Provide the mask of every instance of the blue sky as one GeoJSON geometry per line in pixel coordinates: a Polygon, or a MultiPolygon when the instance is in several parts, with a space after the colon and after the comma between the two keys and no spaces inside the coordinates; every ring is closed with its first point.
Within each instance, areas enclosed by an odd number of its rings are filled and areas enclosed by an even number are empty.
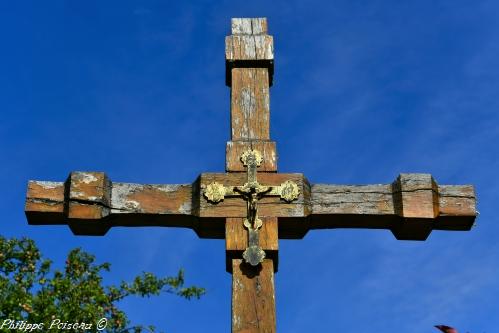
{"type": "Polygon", "coordinates": [[[275,45],[275,73],[271,96],[271,136],[278,144],[280,172],[303,172],[312,183],[359,184],[392,182],[400,172],[431,172],[439,184],[475,184],[479,202],[477,226],[470,232],[434,232],[426,242],[398,242],[389,231],[357,230],[326,230],[311,232],[301,241],[281,241],[279,271],[276,276],[278,332],[436,332],[432,325],[443,323],[457,327],[461,333],[494,333],[499,322],[499,225],[497,221],[499,110],[499,3],[495,1],[288,1],[101,1],[1,2],[0,25],[2,48],[0,55],[0,137],[2,198],[0,205],[3,217],[0,232],[6,236],[29,236],[37,241],[45,255],[60,265],[69,249],[80,246],[112,264],[112,273],[105,276],[108,283],[129,279],[143,271],[171,275],[184,266],[188,282],[204,286],[209,293],[199,301],[187,301],[167,295],[149,299],[132,299],[121,304],[134,323],[153,324],[169,332],[230,332],[230,275],[225,272],[224,241],[199,239],[191,230],[151,228],[116,228],[103,237],[75,237],[67,227],[28,226],[22,209],[28,179],[63,181],[71,170],[104,171],[115,181],[143,183],[191,183],[200,172],[223,171],[225,142],[229,139],[229,90],[224,84],[224,36],[229,33],[230,17],[267,17],[275,45]]]}

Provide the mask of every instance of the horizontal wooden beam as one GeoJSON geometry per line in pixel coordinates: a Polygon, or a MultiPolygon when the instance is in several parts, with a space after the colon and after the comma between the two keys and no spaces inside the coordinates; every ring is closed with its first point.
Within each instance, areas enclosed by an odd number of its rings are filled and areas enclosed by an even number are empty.
{"type": "Polygon", "coordinates": [[[75,234],[92,235],[104,235],[110,227],[120,226],[160,226],[194,228],[196,220],[191,211],[192,203],[192,188],[191,184],[167,185],[154,184],[150,185],[110,182],[104,174],[99,172],[72,172],[66,182],[29,181],[25,207],[25,211],[29,224],[40,225],[48,225],[67,224],[75,234]]]}
{"type": "MultiPolygon", "coordinates": [[[[245,173],[202,174],[193,184],[164,185],[158,184],[138,184],[111,182],[102,172],[72,172],[65,182],[29,181],[26,199],[25,211],[29,224],[38,225],[52,225],[67,224],[76,235],[104,235],[111,227],[124,226],[155,226],[192,228],[201,238],[225,238],[225,219],[231,217],[246,218],[246,202],[241,198],[229,198],[217,204],[209,203],[202,193],[202,188],[214,181],[230,186],[241,186],[247,181],[245,173]]],[[[301,174],[287,174],[261,173],[258,180],[265,185],[279,185],[287,180],[293,180],[298,184],[301,194],[298,200],[288,203],[275,197],[262,199],[259,208],[259,217],[277,217],[290,216],[303,218],[307,216],[309,189],[309,184],[301,174]]]]}
{"type": "MultiPolygon", "coordinates": [[[[278,217],[278,238],[302,238],[309,230],[333,228],[357,228],[390,229],[398,239],[425,240],[432,230],[470,230],[477,215],[475,193],[472,185],[438,185],[429,174],[401,174],[393,184],[369,185],[312,185],[300,174],[258,173],[258,179],[261,184],[271,186],[278,185],[287,180],[295,182],[301,190],[297,200],[288,203],[276,197],[261,198],[258,213],[260,217],[278,217]]],[[[242,186],[247,178],[245,173],[202,174],[193,184],[166,185],[156,184],[136,184],[112,182],[101,172],[72,172],[66,182],[29,181],[25,210],[29,224],[67,224],[75,234],[90,235],[103,235],[113,226],[156,226],[192,228],[201,238],[225,238],[225,218],[242,218],[246,216],[246,205],[242,198],[234,197],[215,204],[208,202],[202,193],[202,188],[213,182],[217,182],[227,186],[242,186]]]]}
{"type": "Polygon", "coordinates": [[[326,185],[316,184],[311,186],[311,212],[306,230],[315,229],[338,228],[357,228],[390,229],[398,239],[425,240],[432,230],[470,230],[477,215],[475,193],[472,185],[437,185],[431,176],[426,174],[401,174],[393,184],[369,185],[326,185]]]}

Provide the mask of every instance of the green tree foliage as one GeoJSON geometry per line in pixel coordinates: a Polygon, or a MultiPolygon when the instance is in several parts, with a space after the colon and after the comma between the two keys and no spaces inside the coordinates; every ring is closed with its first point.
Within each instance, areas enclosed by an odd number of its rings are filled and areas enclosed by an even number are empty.
{"type": "Polygon", "coordinates": [[[78,248],[73,250],[68,254],[63,271],[51,269],[51,261],[43,258],[34,241],[30,239],[6,239],[0,235],[0,332],[27,331],[26,326],[44,323],[41,329],[33,329],[32,332],[98,332],[97,321],[102,318],[106,318],[106,328],[102,332],[155,332],[154,327],[135,326],[129,327],[130,323],[125,313],[116,306],[118,302],[129,296],[136,295],[143,297],[158,295],[163,292],[174,294],[188,299],[199,298],[205,293],[205,289],[194,286],[185,287],[183,270],[178,271],[177,276],[160,278],[151,273],[143,273],[131,282],[122,282],[118,285],[104,286],[101,273],[110,270],[110,263],[96,264],[94,256],[78,248]]]}

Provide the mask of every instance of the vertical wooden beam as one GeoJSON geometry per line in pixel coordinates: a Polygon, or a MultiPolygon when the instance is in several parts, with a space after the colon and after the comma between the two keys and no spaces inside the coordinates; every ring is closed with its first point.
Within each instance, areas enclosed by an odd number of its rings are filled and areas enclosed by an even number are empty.
{"type": "MultiPolygon", "coordinates": [[[[269,88],[272,84],[273,68],[273,38],[267,34],[267,22],[265,18],[232,18],[231,35],[226,37],[226,84],[231,87],[231,139],[226,146],[226,172],[242,172],[246,170],[240,159],[241,154],[248,149],[256,149],[263,155],[263,162],[257,172],[277,172],[277,158],[275,142],[270,140],[270,101],[269,88]]],[[[227,270],[232,273],[232,333],[276,333],[274,275],[277,264],[278,247],[277,218],[264,218],[264,223],[259,233],[261,246],[266,252],[266,259],[260,264],[254,267],[246,263],[240,256],[247,246],[248,231],[243,227],[243,218],[228,218],[226,222],[226,244],[227,270]]]]}
{"type": "Polygon", "coordinates": [[[273,264],[272,260],[266,259],[259,265],[254,267],[246,263],[241,259],[232,259],[232,329],[232,333],[276,333],[275,302],[274,277],[273,264]]]}
{"type": "Polygon", "coordinates": [[[268,68],[232,68],[231,105],[231,138],[233,141],[242,140],[269,140],[270,136],[269,113],[270,115],[269,85],[268,68]]]}
{"type": "Polygon", "coordinates": [[[273,41],[272,36],[267,35],[267,22],[265,18],[245,18],[241,19],[232,19],[232,34],[226,37],[226,61],[227,83],[231,88],[231,141],[227,142],[226,155],[226,172],[241,172],[246,171],[239,158],[242,152],[250,148],[259,150],[263,155],[263,164],[259,167],[259,172],[277,172],[277,159],[275,143],[270,140],[270,99],[269,88],[272,84],[273,66],[273,41]]]}
{"type": "Polygon", "coordinates": [[[264,333],[276,331],[275,312],[274,274],[277,270],[278,256],[278,233],[277,218],[267,217],[262,219],[263,225],[259,232],[260,238],[260,243],[266,254],[266,258],[263,263],[255,267],[245,263],[241,256],[248,244],[248,233],[244,227],[242,218],[227,218],[226,225],[226,244],[227,270],[232,273],[232,333],[264,333]]]}

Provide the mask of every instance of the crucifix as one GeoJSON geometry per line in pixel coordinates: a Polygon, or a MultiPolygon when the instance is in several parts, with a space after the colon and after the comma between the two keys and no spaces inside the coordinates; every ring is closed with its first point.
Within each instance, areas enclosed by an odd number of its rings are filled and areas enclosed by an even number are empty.
{"type": "Polygon", "coordinates": [[[273,39],[267,32],[266,18],[234,18],[231,24],[231,35],[226,37],[226,83],[230,88],[230,112],[231,136],[226,145],[226,173],[203,173],[191,184],[163,185],[112,182],[103,172],[71,172],[66,182],[29,181],[25,209],[29,225],[68,225],[75,235],[103,235],[113,226],[142,226],[180,227],[193,229],[200,238],[226,239],[226,270],[232,274],[232,333],[276,332],[274,288],[274,276],[278,268],[278,239],[302,239],[309,230],[345,228],[389,229],[398,240],[425,240],[433,230],[470,230],[477,214],[474,188],[470,185],[438,185],[430,174],[400,174],[392,184],[360,185],[336,185],[310,184],[302,173],[277,174],[277,158],[276,143],[270,139],[269,120],[270,113],[269,89],[272,85],[274,68],[273,39]]]}

